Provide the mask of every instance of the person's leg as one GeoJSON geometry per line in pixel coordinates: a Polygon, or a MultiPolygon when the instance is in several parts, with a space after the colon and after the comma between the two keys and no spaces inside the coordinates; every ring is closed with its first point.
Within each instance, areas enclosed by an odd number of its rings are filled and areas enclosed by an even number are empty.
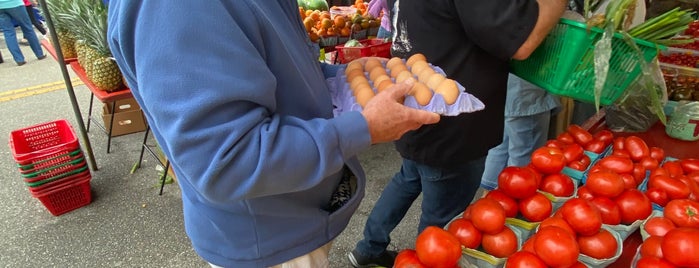
{"type": "Polygon", "coordinates": [[[0,9],[0,28],[2,28],[3,33],[7,47],[16,63],[21,65],[25,63],[25,60],[17,41],[15,29],[12,21],[7,9],[0,9]]]}
{"type": "Polygon", "coordinates": [[[482,175],[481,182],[481,186],[486,189],[491,190],[497,187],[497,182],[499,173],[507,166],[509,157],[508,151],[509,143],[509,139],[507,135],[507,131],[505,131],[503,137],[503,142],[495,147],[491,148],[488,152],[485,162],[485,166],[484,171],[482,175]]]}
{"type": "Polygon", "coordinates": [[[363,256],[370,258],[378,257],[385,252],[390,242],[390,234],[403,218],[416,198],[420,195],[421,191],[420,179],[416,167],[416,162],[404,159],[400,171],[394,175],[382,192],[379,199],[374,206],[367,220],[364,230],[364,238],[358,242],[355,248],[355,252],[363,256]]]}
{"type": "Polygon", "coordinates": [[[548,137],[548,132],[551,115],[549,111],[529,116],[515,117],[508,117],[505,130],[510,140],[508,151],[510,156],[508,166],[523,166],[529,164],[531,160],[531,153],[536,149],[544,145],[548,137]]]}
{"type": "Polygon", "coordinates": [[[480,183],[480,179],[483,173],[485,162],[485,157],[481,157],[467,162],[457,168],[447,169],[436,168],[420,165],[419,168],[422,186],[422,191],[423,197],[421,207],[421,216],[418,228],[418,234],[422,232],[427,226],[436,226],[442,228],[455,217],[461,214],[472,201],[479,188],[480,183]]]}
{"type": "Polygon", "coordinates": [[[377,38],[391,38],[391,32],[386,29],[382,27],[379,27],[377,34],[377,38]]]}
{"type": "Polygon", "coordinates": [[[42,49],[36,34],[33,29],[31,22],[24,6],[19,6],[19,7],[8,9],[8,14],[18,22],[24,36],[28,41],[31,48],[37,58],[41,59],[45,57],[45,55],[42,49]]]}
{"type": "Polygon", "coordinates": [[[30,5],[31,6],[25,6],[31,22],[34,26],[34,27],[40,31],[42,35],[46,35],[47,32],[42,23],[37,20],[35,15],[34,14],[34,7],[30,5]]]}

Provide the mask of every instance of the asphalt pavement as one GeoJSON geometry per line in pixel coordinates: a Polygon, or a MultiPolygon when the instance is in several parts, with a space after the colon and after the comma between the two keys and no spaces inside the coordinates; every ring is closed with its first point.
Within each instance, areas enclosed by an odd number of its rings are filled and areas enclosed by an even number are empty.
{"type": "MultiPolygon", "coordinates": [[[[132,173],[132,168],[139,158],[144,132],[113,137],[110,154],[106,152],[107,134],[93,125],[87,135],[93,150],[97,169],[91,171],[92,202],[88,205],[59,216],[53,216],[39,200],[31,195],[20,174],[8,145],[11,131],[65,118],[78,131],[78,122],[65,85],[60,64],[51,57],[38,61],[28,46],[21,46],[28,64],[16,66],[6,46],[4,38],[0,33],[0,51],[5,61],[0,66],[0,112],[2,119],[0,126],[0,177],[6,186],[0,188],[0,222],[3,229],[0,233],[0,267],[209,267],[192,249],[183,227],[181,196],[176,182],[165,186],[163,195],[159,195],[159,179],[158,162],[148,156],[144,157],[141,168],[132,173]]],[[[347,228],[336,240],[330,253],[331,267],[350,267],[346,255],[360,238],[366,218],[384,186],[400,166],[400,159],[392,144],[380,144],[361,154],[360,159],[369,178],[366,196],[347,228]]],[[[415,241],[420,198],[392,234],[391,249],[413,248],[415,241]]],[[[70,79],[75,81],[75,93],[82,119],[86,121],[91,93],[68,68],[70,79]]],[[[95,111],[99,114],[103,105],[95,99],[95,111]]],[[[84,152],[86,142],[81,139],[84,152]]]]}

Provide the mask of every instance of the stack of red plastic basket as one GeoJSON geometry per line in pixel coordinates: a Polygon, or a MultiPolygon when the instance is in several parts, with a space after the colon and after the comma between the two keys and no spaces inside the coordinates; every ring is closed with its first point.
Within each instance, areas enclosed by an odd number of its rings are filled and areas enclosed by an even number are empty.
{"type": "Polygon", "coordinates": [[[9,143],[20,173],[31,194],[42,202],[52,215],[58,216],[91,203],[90,172],[76,135],[71,126],[66,120],[57,120],[17,130],[11,132],[9,143]]]}

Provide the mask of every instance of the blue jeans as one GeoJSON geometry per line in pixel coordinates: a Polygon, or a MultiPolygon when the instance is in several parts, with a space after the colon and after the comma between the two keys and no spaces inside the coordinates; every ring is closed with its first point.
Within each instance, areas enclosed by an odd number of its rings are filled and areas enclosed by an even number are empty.
{"type": "Polygon", "coordinates": [[[531,154],[535,149],[544,145],[548,138],[548,133],[551,114],[549,111],[529,116],[511,117],[506,117],[505,120],[503,143],[490,149],[486,158],[485,170],[482,176],[481,187],[491,190],[497,187],[497,181],[499,173],[507,166],[524,166],[530,163],[531,154]]]}
{"type": "Polygon", "coordinates": [[[414,161],[403,159],[401,170],[395,175],[385,188],[368,217],[364,230],[364,239],[357,243],[356,250],[364,256],[375,257],[385,251],[390,242],[390,234],[403,218],[417,197],[422,193],[421,215],[417,230],[418,234],[428,226],[436,226],[443,227],[456,216],[463,212],[470,203],[478,189],[481,175],[483,171],[485,157],[467,162],[462,166],[452,169],[437,168],[418,163],[414,161]]]}
{"type": "Polygon", "coordinates": [[[379,29],[377,33],[377,38],[392,38],[392,33],[388,30],[383,27],[379,27],[379,29]]]}
{"type": "Polygon", "coordinates": [[[37,58],[44,56],[44,53],[36,34],[33,29],[31,21],[24,5],[22,5],[12,8],[0,9],[0,27],[3,31],[3,32],[7,46],[16,63],[26,62],[18,43],[15,30],[11,19],[13,19],[18,22],[24,36],[28,41],[32,50],[37,58]]]}

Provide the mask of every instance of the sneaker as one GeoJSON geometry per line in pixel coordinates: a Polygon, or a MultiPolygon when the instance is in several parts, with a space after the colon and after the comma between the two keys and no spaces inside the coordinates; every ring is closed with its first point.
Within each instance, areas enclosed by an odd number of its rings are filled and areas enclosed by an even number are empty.
{"type": "Polygon", "coordinates": [[[45,53],[44,55],[38,57],[38,60],[42,60],[46,58],[47,57],[45,53]]]}
{"type": "Polygon", "coordinates": [[[19,66],[21,66],[27,63],[24,61],[21,62],[17,62],[18,67],[19,66]]]}
{"type": "Polygon", "coordinates": [[[24,38],[23,38],[21,39],[20,39],[18,43],[21,45],[27,45],[28,47],[29,43],[28,40],[24,38]]]}
{"type": "Polygon", "coordinates": [[[351,251],[353,252],[348,253],[348,258],[352,266],[358,268],[382,267],[386,267],[388,268],[393,267],[394,261],[398,253],[395,251],[387,250],[377,257],[373,258],[368,257],[360,254],[355,250],[351,251]]]}

